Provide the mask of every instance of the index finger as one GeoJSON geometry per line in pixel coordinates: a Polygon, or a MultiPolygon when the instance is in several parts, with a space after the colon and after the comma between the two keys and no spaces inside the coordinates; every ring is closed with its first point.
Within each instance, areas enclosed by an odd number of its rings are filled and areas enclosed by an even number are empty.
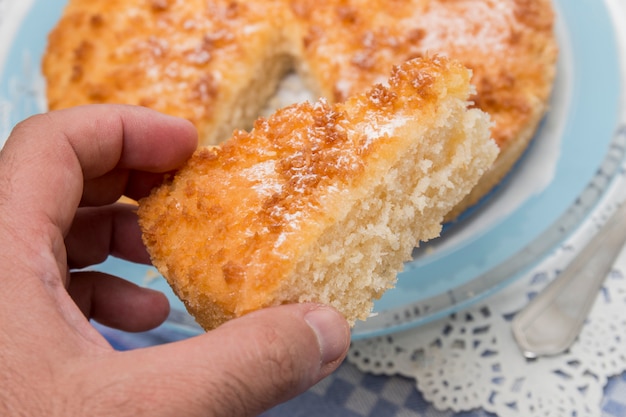
{"type": "Polygon", "coordinates": [[[153,172],[166,172],[177,168],[191,155],[197,144],[197,133],[192,124],[185,120],[164,115],[142,107],[118,105],[90,105],[52,112],[32,117],[22,122],[14,129],[0,155],[0,180],[9,186],[0,188],[4,202],[3,206],[27,221],[32,221],[40,216],[49,219],[64,232],[68,230],[82,194],[84,182],[100,177],[117,168],[153,172]]]}

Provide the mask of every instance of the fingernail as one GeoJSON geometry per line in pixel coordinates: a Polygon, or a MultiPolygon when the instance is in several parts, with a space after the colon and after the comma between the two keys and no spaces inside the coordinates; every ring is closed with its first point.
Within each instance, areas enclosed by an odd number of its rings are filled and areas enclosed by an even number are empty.
{"type": "Polygon", "coordinates": [[[346,321],[338,312],[331,308],[322,306],[307,313],[304,318],[307,323],[316,334],[322,355],[322,365],[338,360],[343,356],[349,347],[350,339],[350,332],[346,321]]]}

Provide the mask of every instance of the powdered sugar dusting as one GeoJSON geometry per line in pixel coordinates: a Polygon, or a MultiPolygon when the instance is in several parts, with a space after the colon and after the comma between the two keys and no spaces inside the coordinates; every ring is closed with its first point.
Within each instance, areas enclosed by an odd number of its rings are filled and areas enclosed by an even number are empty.
{"type": "Polygon", "coordinates": [[[259,195],[263,197],[268,197],[282,190],[282,186],[278,180],[271,180],[277,176],[275,172],[276,164],[275,160],[269,160],[254,165],[251,167],[243,170],[238,174],[256,184],[251,187],[259,195]]]}
{"type": "Polygon", "coordinates": [[[362,128],[365,135],[366,141],[364,145],[365,148],[369,147],[372,142],[382,137],[389,136],[393,136],[397,129],[405,125],[410,119],[410,118],[405,115],[400,114],[383,124],[373,123],[370,120],[358,129],[362,128]]]}
{"type": "Polygon", "coordinates": [[[515,2],[493,1],[481,2],[458,2],[458,6],[454,7],[448,2],[443,3],[432,2],[428,12],[422,16],[413,16],[403,23],[408,26],[413,25],[418,21],[424,34],[421,44],[423,49],[430,50],[444,50],[452,48],[473,49],[495,53],[506,47],[510,33],[510,29],[515,22],[513,6],[515,2]]]}

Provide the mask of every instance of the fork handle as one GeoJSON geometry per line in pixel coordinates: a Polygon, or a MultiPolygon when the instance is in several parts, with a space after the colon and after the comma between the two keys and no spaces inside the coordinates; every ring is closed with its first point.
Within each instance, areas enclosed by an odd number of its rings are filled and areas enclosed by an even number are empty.
{"type": "Polygon", "coordinates": [[[555,355],[568,349],[578,336],[604,281],[626,241],[626,204],[622,204],[593,238],[551,284],[541,292],[521,311],[513,318],[512,327],[514,336],[525,357],[534,358],[544,355],[555,355]]]}

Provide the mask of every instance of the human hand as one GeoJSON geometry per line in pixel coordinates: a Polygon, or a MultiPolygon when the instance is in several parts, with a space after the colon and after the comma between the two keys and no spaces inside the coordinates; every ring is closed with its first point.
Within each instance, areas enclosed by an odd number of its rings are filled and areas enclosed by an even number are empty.
{"type": "Polygon", "coordinates": [[[0,153],[0,328],[0,415],[93,416],[252,416],[300,393],[333,371],[344,358],[349,344],[349,327],[343,318],[331,308],[312,304],[289,305],[259,311],[230,322],[209,333],[175,343],[124,352],[115,351],[89,323],[88,318],[127,331],[141,331],[156,327],[166,318],[169,307],[164,295],[103,273],[69,271],[99,262],[111,254],[136,262],[150,262],[140,237],[134,206],[114,204],[122,194],[139,199],[162,180],[163,174],[178,167],[192,154],[197,142],[195,130],[189,123],[139,107],[96,105],[38,115],[17,125],[0,153]]]}

